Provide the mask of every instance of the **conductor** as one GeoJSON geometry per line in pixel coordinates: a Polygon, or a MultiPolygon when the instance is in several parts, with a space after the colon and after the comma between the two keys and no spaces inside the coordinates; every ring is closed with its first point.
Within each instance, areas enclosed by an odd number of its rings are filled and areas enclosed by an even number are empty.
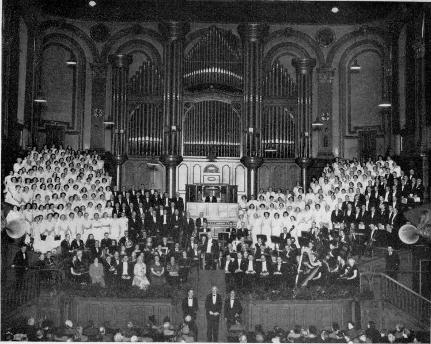
{"type": "Polygon", "coordinates": [[[222,300],[221,295],[217,293],[218,289],[215,285],[211,288],[211,292],[206,298],[205,304],[207,323],[207,342],[217,342],[218,340],[219,322],[220,316],[222,309],[222,300]]]}

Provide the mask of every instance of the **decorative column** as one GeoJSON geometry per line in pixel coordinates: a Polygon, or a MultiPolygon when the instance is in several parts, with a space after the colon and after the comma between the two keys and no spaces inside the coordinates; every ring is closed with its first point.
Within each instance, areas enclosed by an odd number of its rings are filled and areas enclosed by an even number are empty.
{"type": "Polygon", "coordinates": [[[329,66],[325,66],[318,69],[318,115],[328,119],[323,121],[323,125],[322,130],[319,134],[317,139],[318,145],[317,155],[325,158],[333,156],[332,137],[332,110],[333,84],[335,69],[329,66]]]}
{"type": "Polygon", "coordinates": [[[97,62],[92,64],[91,63],[92,79],[92,108],[91,127],[90,131],[91,135],[90,145],[92,149],[103,151],[105,148],[105,129],[104,125],[105,113],[105,105],[107,66],[105,63],[97,62]]]}
{"type": "Polygon", "coordinates": [[[427,136],[426,91],[426,70],[425,47],[424,37],[423,39],[423,32],[420,40],[419,38],[413,45],[415,56],[415,133],[417,152],[418,150],[421,162],[421,168],[423,183],[426,187],[424,195],[424,198],[428,199],[429,195],[428,193],[429,189],[429,162],[427,148],[427,136]]]}
{"type": "Polygon", "coordinates": [[[114,126],[112,142],[112,150],[116,164],[116,184],[119,190],[121,186],[122,165],[127,159],[126,131],[127,127],[127,89],[129,66],[132,62],[132,55],[117,54],[115,55],[109,55],[109,61],[112,66],[112,86],[111,97],[112,101],[111,108],[111,117],[114,122],[114,126]]]}
{"type": "Polygon", "coordinates": [[[307,189],[307,169],[312,163],[311,147],[312,115],[312,72],[316,63],[315,59],[303,58],[296,58],[291,61],[296,70],[296,78],[298,93],[297,119],[296,126],[296,153],[297,157],[296,162],[301,168],[302,184],[305,193],[307,189]]]}
{"type": "Polygon", "coordinates": [[[182,22],[171,21],[166,23],[160,23],[159,28],[165,38],[164,53],[164,84],[163,107],[164,132],[163,153],[159,160],[166,166],[166,190],[169,194],[169,197],[174,197],[176,190],[176,168],[182,162],[181,151],[181,136],[180,136],[183,108],[183,68],[184,42],[185,36],[189,30],[189,24],[182,22]]]}
{"type": "Polygon", "coordinates": [[[244,156],[241,158],[241,162],[247,167],[247,193],[248,197],[254,196],[257,197],[258,187],[258,168],[263,164],[261,139],[262,107],[262,89],[263,67],[263,41],[269,30],[269,26],[265,24],[253,23],[246,23],[238,26],[238,31],[242,39],[243,57],[243,113],[246,127],[244,131],[245,135],[243,151],[244,156]]]}

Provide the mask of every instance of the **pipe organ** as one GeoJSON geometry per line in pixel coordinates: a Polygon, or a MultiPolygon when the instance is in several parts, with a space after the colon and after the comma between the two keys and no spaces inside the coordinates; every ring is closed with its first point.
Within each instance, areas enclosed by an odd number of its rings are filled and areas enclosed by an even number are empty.
{"type": "Polygon", "coordinates": [[[195,90],[201,87],[208,87],[211,85],[221,89],[225,89],[233,91],[241,91],[243,83],[242,72],[242,61],[240,45],[237,37],[230,32],[221,30],[212,25],[207,31],[188,52],[185,57],[184,80],[184,87],[189,90],[195,90]]]}
{"type": "Polygon", "coordinates": [[[193,104],[185,116],[183,140],[183,156],[207,156],[212,155],[220,157],[240,157],[240,145],[241,131],[240,116],[238,112],[231,104],[219,101],[212,100],[208,101],[204,101],[193,104]]]}
{"type": "Polygon", "coordinates": [[[151,157],[156,158],[165,166],[167,190],[171,196],[176,192],[176,171],[184,156],[204,158],[235,158],[247,168],[247,190],[248,195],[257,193],[258,168],[263,164],[263,158],[292,159],[299,155],[309,155],[310,146],[303,147],[299,144],[306,128],[309,133],[311,120],[311,97],[310,88],[312,64],[303,67],[301,63],[293,63],[297,73],[296,78],[292,77],[285,66],[277,58],[273,61],[264,61],[263,52],[268,25],[256,23],[238,25],[238,34],[212,26],[202,30],[200,34],[190,33],[188,24],[181,22],[169,22],[158,25],[164,39],[163,52],[163,65],[146,60],[129,80],[123,80],[124,72],[114,74],[113,85],[120,84],[122,92],[114,92],[112,102],[112,115],[117,127],[121,126],[121,135],[115,136],[113,150],[133,158],[151,157]],[[127,95],[123,90],[127,82],[127,95]]]}
{"type": "Polygon", "coordinates": [[[263,156],[267,158],[294,158],[295,154],[296,116],[293,109],[296,107],[297,89],[295,81],[289,74],[287,69],[280,63],[277,60],[266,73],[263,83],[264,107],[262,117],[261,143],[262,145],[263,156]]]}
{"type": "Polygon", "coordinates": [[[163,108],[162,104],[163,88],[163,75],[160,68],[150,61],[145,61],[140,67],[138,71],[130,78],[128,87],[129,97],[129,109],[131,109],[129,116],[128,129],[128,154],[142,156],[160,156],[162,152],[163,136],[163,108]]]}

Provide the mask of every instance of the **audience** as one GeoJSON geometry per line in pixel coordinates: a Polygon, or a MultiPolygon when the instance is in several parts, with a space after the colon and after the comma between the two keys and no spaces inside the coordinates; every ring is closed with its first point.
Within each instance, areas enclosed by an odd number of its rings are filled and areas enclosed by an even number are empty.
{"type": "MultiPolygon", "coordinates": [[[[174,326],[168,317],[165,317],[159,326],[154,316],[150,316],[147,323],[141,327],[137,326],[128,320],[126,328],[119,328],[108,323],[98,327],[90,320],[86,326],[76,325],[70,320],[66,320],[63,326],[55,327],[50,319],[36,322],[34,318],[29,318],[26,325],[18,325],[4,329],[2,333],[2,340],[25,341],[76,341],[85,342],[89,341],[106,342],[118,341],[125,342],[150,342],[154,341],[163,342],[195,342],[197,337],[197,326],[191,315],[186,315],[179,326],[174,326]]],[[[315,326],[311,325],[306,328],[296,325],[292,330],[286,330],[276,326],[272,329],[265,331],[260,325],[256,325],[254,331],[247,332],[242,328],[234,337],[228,336],[229,342],[252,343],[262,343],[266,342],[279,343],[404,343],[413,343],[428,342],[427,333],[415,332],[406,328],[402,324],[398,324],[394,330],[377,330],[373,321],[369,321],[366,331],[356,328],[354,322],[349,322],[346,329],[340,329],[339,323],[333,323],[331,327],[319,330],[315,326]]]]}

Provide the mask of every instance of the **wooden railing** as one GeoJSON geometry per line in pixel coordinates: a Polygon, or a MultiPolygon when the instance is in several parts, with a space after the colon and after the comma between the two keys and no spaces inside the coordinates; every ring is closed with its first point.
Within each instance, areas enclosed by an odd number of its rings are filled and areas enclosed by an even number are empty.
{"type": "Polygon", "coordinates": [[[20,283],[12,282],[8,285],[2,285],[1,298],[2,313],[6,314],[38,297],[40,294],[41,288],[56,288],[60,287],[64,280],[64,271],[57,269],[45,269],[41,270],[37,269],[29,269],[24,275],[22,280],[20,283]]]}
{"type": "Polygon", "coordinates": [[[428,322],[431,315],[431,301],[383,273],[363,272],[360,279],[360,288],[362,293],[373,291],[375,299],[381,299],[387,302],[410,315],[419,321],[424,322],[428,322]]]}

